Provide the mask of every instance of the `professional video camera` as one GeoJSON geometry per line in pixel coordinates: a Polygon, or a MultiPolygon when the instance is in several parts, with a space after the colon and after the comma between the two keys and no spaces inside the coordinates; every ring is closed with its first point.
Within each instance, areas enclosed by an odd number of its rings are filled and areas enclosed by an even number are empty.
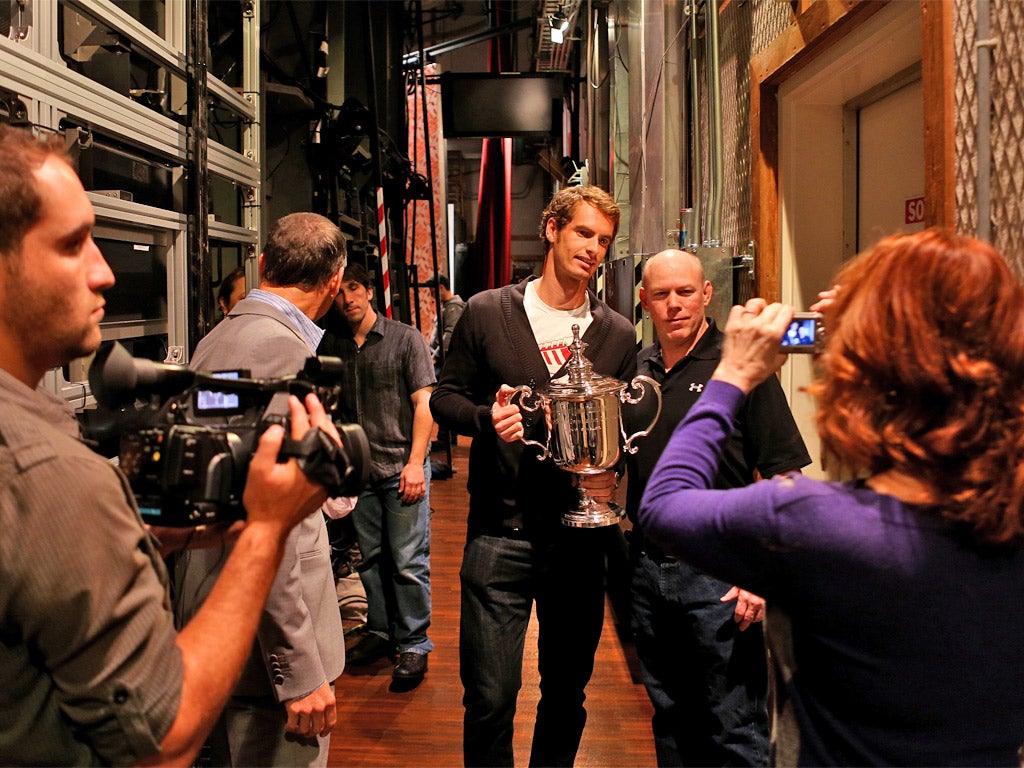
{"type": "MultiPolygon", "coordinates": [[[[309,357],[302,372],[278,379],[251,379],[246,371],[208,373],[134,357],[117,342],[103,342],[89,370],[89,383],[98,403],[113,414],[115,429],[120,435],[119,464],[128,479],[144,519],[154,525],[186,527],[244,518],[242,499],[249,464],[263,430],[275,422],[287,426],[287,414],[266,413],[274,394],[285,392],[304,398],[310,392],[316,393],[330,415],[336,411],[341,393],[339,388],[341,360],[327,357],[309,357]]],[[[311,429],[300,442],[286,437],[278,459],[296,458],[306,475],[323,485],[332,497],[358,494],[366,480],[369,464],[369,443],[360,425],[336,423],[343,448],[320,429],[311,429]]]]}

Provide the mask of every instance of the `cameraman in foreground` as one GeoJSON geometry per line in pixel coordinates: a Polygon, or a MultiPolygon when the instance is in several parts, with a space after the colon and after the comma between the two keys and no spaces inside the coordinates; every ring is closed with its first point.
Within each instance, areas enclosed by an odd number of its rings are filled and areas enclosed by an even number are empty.
{"type": "MultiPolygon", "coordinates": [[[[275,462],[285,432],[278,425],[267,429],[251,462],[244,499],[248,520],[203,607],[180,633],[175,633],[163,564],[139,517],[131,491],[121,473],[81,441],[76,421],[65,402],[36,389],[46,371],[93,352],[99,344],[104,292],[115,278],[92,238],[94,212],[59,140],[44,143],[25,131],[0,125],[0,382],[0,708],[0,765],[191,764],[226,701],[251,650],[260,612],[281,562],[288,533],[324,501],[324,489],[306,478],[295,461],[275,462]]],[[[295,397],[289,401],[292,438],[301,438],[312,425],[338,435],[319,402],[310,396],[304,409],[295,397]]]]}

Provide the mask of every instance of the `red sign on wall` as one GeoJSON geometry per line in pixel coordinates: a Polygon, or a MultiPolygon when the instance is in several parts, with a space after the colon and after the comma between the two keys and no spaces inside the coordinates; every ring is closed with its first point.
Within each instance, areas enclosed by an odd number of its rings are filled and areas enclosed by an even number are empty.
{"type": "Polygon", "coordinates": [[[925,199],[923,195],[919,197],[907,198],[905,201],[905,224],[910,224],[923,223],[925,216],[925,199]]]}

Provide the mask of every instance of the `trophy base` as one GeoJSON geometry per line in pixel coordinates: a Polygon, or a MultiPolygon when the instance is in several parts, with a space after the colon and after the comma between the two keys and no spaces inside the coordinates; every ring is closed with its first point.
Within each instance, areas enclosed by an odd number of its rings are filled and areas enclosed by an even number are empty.
{"type": "Polygon", "coordinates": [[[598,502],[586,497],[575,510],[565,513],[562,517],[562,524],[568,527],[577,528],[594,528],[615,525],[624,517],[624,509],[612,502],[598,502]]]}

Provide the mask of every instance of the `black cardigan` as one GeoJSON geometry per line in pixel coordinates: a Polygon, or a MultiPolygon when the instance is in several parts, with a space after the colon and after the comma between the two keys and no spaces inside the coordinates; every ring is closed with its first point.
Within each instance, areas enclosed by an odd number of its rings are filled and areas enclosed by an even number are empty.
{"type": "MultiPolygon", "coordinates": [[[[489,290],[471,297],[455,329],[442,374],[429,402],[434,419],[443,427],[472,437],[467,487],[470,494],[469,533],[491,530],[509,520],[523,523],[530,534],[559,527],[561,514],[576,505],[578,496],[572,485],[572,474],[557,468],[552,460],[538,461],[539,449],[518,442],[506,443],[496,436],[492,426],[490,410],[500,385],[540,387],[549,381],[549,375],[524,309],[525,288],[531,277],[518,285],[489,290]]],[[[587,344],[585,354],[597,373],[627,382],[633,377],[636,366],[636,331],[628,319],[608,307],[588,290],[593,321],[582,338],[587,344]]],[[[541,410],[523,413],[526,437],[543,441],[546,434],[541,410]]]]}

